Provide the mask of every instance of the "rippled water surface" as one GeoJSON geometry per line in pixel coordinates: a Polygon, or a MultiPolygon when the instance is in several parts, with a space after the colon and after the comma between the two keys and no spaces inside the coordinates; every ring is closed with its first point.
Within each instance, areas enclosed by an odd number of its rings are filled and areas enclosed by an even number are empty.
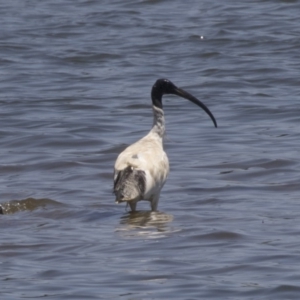
{"type": "Polygon", "coordinates": [[[1,151],[0,172],[2,214],[0,218],[1,237],[0,248],[0,298],[6,300],[43,298],[58,299],[299,299],[300,289],[300,184],[299,166],[300,79],[299,1],[150,1],[62,1],[19,1],[4,1],[0,5],[0,147],[1,151]],[[171,172],[161,195],[158,212],[150,212],[148,202],[140,202],[136,213],[129,213],[123,204],[115,205],[112,190],[112,175],[114,162],[119,152],[147,133],[152,124],[150,90],[156,78],[168,78],[200,99],[210,108],[219,123],[216,129],[207,115],[193,104],[173,96],[164,96],[167,127],[165,146],[171,165],[171,172]]]}

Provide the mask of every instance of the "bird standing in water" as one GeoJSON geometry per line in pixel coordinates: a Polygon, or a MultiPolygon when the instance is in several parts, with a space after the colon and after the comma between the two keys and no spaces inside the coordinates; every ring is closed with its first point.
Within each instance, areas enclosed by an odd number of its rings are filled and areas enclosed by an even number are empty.
{"type": "Polygon", "coordinates": [[[152,128],[148,134],[140,140],[129,146],[119,155],[115,163],[114,172],[114,193],[116,197],[116,203],[124,202],[128,203],[132,211],[136,210],[137,201],[144,200],[150,201],[151,208],[152,212],[157,210],[158,203],[161,190],[167,178],[169,171],[169,163],[168,158],[163,148],[163,138],[165,131],[165,121],[162,100],[162,96],[166,94],[173,94],[189,100],[203,109],[210,117],[217,128],[217,124],[213,115],[210,111],[201,101],[182,89],[177,87],[169,79],[158,79],[153,86],[151,94],[154,119],[152,128]]]}

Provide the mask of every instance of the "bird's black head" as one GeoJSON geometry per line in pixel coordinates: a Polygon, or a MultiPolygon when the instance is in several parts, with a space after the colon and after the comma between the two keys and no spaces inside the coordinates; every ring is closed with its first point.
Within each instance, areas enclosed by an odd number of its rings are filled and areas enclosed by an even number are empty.
{"type": "Polygon", "coordinates": [[[178,88],[169,80],[167,79],[158,79],[155,83],[152,88],[151,94],[153,105],[162,109],[163,108],[162,103],[162,96],[165,94],[176,94],[174,90],[178,88]]]}
{"type": "Polygon", "coordinates": [[[179,88],[173,84],[170,80],[166,79],[158,79],[155,83],[152,88],[151,94],[152,100],[153,105],[161,109],[163,109],[162,100],[162,96],[165,94],[173,94],[179,96],[188,100],[192,102],[200,107],[209,115],[213,122],[216,128],[217,124],[215,119],[213,115],[207,107],[199,100],[192,95],[180,88],[179,88]]]}

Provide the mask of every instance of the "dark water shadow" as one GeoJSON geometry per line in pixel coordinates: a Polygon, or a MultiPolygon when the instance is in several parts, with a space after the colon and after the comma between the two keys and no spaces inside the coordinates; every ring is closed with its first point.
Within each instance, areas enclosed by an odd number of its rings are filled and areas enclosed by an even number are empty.
{"type": "Polygon", "coordinates": [[[40,208],[64,206],[62,203],[46,198],[37,199],[33,198],[25,198],[27,199],[19,200],[13,200],[0,204],[0,214],[11,214],[23,211],[33,211],[40,208]]]}

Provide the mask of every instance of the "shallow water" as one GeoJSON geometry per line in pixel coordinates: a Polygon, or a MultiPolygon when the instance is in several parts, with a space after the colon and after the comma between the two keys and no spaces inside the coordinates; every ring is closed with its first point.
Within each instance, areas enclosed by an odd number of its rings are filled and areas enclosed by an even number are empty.
{"type": "Polygon", "coordinates": [[[233,1],[187,1],[59,1],[17,1],[0,4],[1,41],[0,46],[0,145],[1,151],[0,172],[2,215],[0,215],[1,240],[0,247],[0,299],[30,299],[46,297],[50,299],[289,299],[298,299],[300,291],[299,242],[300,227],[299,176],[299,82],[299,1],[256,1],[245,3],[233,1]],[[150,91],[155,80],[162,77],[168,78],[203,101],[215,115],[219,126],[216,130],[207,115],[192,104],[172,96],[163,98],[168,129],[165,145],[171,165],[171,172],[161,195],[158,212],[150,212],[148,202],[140,202],[136,213],[129,213],[123,204],[115,205],[112,190],[112,175],[115,158],[124,148],[147,133],[152,123],[150,91]]]}

